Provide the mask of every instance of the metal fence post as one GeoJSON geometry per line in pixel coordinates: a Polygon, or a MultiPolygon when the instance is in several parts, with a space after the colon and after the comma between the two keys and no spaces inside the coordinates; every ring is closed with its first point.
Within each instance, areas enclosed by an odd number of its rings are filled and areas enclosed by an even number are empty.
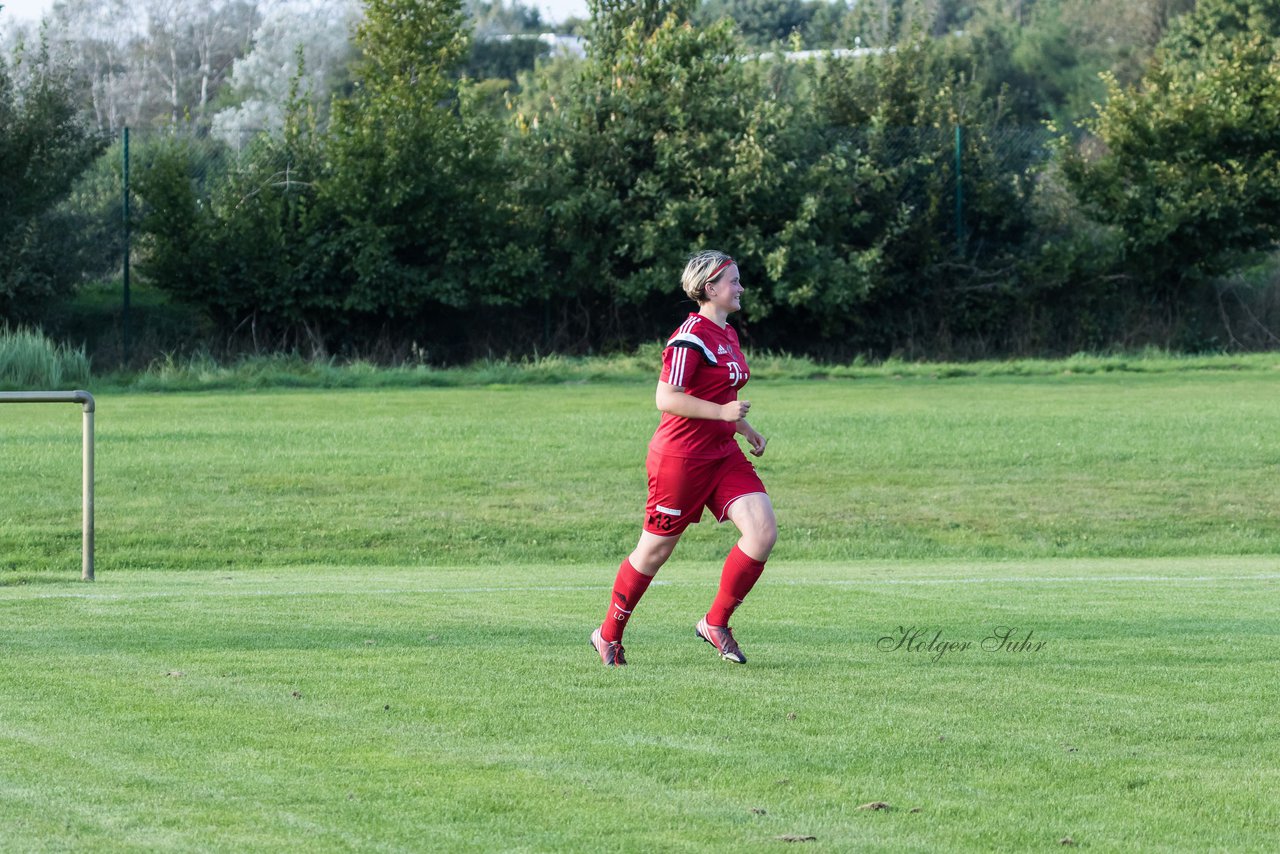
{"type": "Polygon", "coordinates": [[[963,255],[965,240],[963,214],[963,132],[961,124],[955,126],[955,213],[956,241],[957,254],[963,255]]]}
{"type": "Polygon", "coordinates": [[[127,366],[130,356],[130,244],[131,240],[130,223],[130,194],[129,169],[130,165],[129,142],[129,128],[125,125],[123,132],[122,182],[123,186],[123,226],[124,248],[123,255],[122,338],[123,363],[127,366]]]}

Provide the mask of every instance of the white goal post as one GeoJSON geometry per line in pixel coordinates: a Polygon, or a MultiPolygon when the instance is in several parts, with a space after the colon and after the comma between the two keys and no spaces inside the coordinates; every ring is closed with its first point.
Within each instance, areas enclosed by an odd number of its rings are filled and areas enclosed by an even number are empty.
{"type": "Polygon", "coordinates": [[[76,403],[82,405],[83,416],[82,439],[83,452],[82,473],[82,580],[94,581],[94,422],[95,402],[93,396],[86,390],[70,391],[0,392],[0,403],[76,403]]]}

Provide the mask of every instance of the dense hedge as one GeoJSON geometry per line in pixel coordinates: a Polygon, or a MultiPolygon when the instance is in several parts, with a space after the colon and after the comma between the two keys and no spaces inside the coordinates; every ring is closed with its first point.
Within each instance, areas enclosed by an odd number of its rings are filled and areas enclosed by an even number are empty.
{"type": "Polygon", "coordinates": [[[684,257],[699,247],[720,247],[738,258],[748,290],[739,326],[753,345],[839,359],[857,354],[950,356],[1072,351],[1148,343],[1190,349],[1268,343],[1267,304],[1239,288],[1225,301],[1221,274],[1239,269],[1277,240],[1276,145],[1280,140],[1273,95],[1277,57],[1274,21],[1185,48],[1205,21],[1252,8],[1247,0],[1207,0],[1173,32],[1148,81],[1132,92],[1117,86],[1087,139],[1010,124],[1000,92],[983,83],[986,40],[915,37],[882,54],[798,63],[748,56],[731,22],[694,27],[687,0],[598,0],[587,59],[543,65],[503,111],[454,73],[467,56],[464,25],[457,0],[371,0],[357,39],[362,57],[353,94],[335,103],[330,124],[319,128],[302,103],[293,104],[283,136],[264,136],[237,158],[208,150],[214,142],[172,139],[151,149],[136,182],[141,204],[140,273],[207,312],[226,335],[277,348],[333,352],[412,347],[444,362],[488,353],[581,352],[629,346],[667,332],[686,310],[677,285],[684,257]],[[1195,111],[1204,79],[1219,81],[1247,104],[1195,111]],[[1255,159],[1218,163],[1224,147],[1255,159]],[[1251,126],[1246,143],[1230,131],[1232,120],[1251,126]],[[1174,131],[1186,116],[1201,129],[1174,131]]]}

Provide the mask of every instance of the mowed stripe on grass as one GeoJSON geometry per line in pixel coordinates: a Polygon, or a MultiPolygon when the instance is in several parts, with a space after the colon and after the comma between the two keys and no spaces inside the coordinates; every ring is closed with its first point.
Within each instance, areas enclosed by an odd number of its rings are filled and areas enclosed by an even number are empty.
{"type": "MultiPolygon", "coordinates": [[[[633,545],[644,508],[644,450],[657,419],[650,382],[589,386],[101,396],[98,408],[98,570],[252,568],[264,564],[405,565],[613,563],[633,545]]],[[[748,386],[753,421],[771,440],[757,464],[777,506],[782,532],[778,554],[792,560],[959,559],[1280,554],[1280,408],[1274,405],[1280,373],[1222,373],[833,381],[762,381],[748,386]]],[[[0,411],[0,583],[74,565],[79,547],[79,423],[72,408],[11,406],[0,411]]],[[[723,556],[726,533],[706,521],[687,534],[680,553],[705,561],[723,556]]]]}
{"type": "Polygon", "coordinates": [[[97,848],[449,850],[771,850],[783,835],[811,835],[818,850],[1039,848],[1066,839],[1100,849],[1265,849],[1280,830],[1272,664],[1280,619],[1280,559],[1231,557],[1210,559],[951,563],[775,563],[736,622],[749,665],[722,663],[691,631],[714,591],[714,567],[676,560],[646,599],[628,631],[629,668],[606,671],[586,642],[603,609],[608,571],[573,565],[524,567],[529,585],[496,578],[494,568],[264,567],[253,573],[122,572],[91,587],[55,581],[1,589],[0,796],[6,818],[0,848],[97,848]]]}

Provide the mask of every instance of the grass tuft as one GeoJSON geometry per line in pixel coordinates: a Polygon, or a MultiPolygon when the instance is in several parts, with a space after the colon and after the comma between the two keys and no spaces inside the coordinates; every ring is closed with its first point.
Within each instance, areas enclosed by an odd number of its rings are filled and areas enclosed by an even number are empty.
{"type": "Polygon", "coordinates": [[[87,385],[91,376],[90,361],[83,349],[76,349],[50,340],[41,331],[24,327],[12,328],[6,323],[0,329],[0,390],[56,390],[87,385]]]}

